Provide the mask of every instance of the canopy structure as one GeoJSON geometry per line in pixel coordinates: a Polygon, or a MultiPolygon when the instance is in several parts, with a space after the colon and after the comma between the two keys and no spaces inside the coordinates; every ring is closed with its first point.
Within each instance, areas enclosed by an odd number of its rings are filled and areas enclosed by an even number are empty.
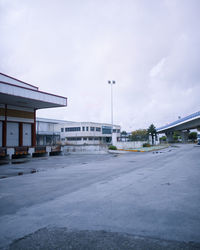
{"type": "Polygon", "coordinates": [[[8,104],[18,106],[27,107],[35,109],[51,108],[56,107],[62,107],[67,106],[67,98],[60,96],[40,91],[39,91],[37,87],[21,81],[17,79],[8,76],[4,74],[0,73],[0,103],[4,104],[8,104]]]}
{"type": "Polygon", "coordinates": [[[63,107],[67,106],[67,98],[53,94],[41,91],[35,86],[12,77],[4,74],[0,72],[0,147],[6,147],[29,146],[35,146],[36,142],[36,130],[35,126],[36,120],[36,110],[41,109],[48,108],[63,107]]]}

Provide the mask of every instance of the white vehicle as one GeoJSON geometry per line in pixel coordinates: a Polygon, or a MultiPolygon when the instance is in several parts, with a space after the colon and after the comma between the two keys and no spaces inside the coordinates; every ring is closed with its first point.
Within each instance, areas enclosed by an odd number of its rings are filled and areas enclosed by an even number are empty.
{"type": "Polygon", "coordinates": [[[197,135],[197,144],[200,145],[200,132],[198,132],[197,135]]]}
{"type": "Polygon", "coordinates": [[[200,145],[200,131],[197,131],[197,145],[200,145]]]}

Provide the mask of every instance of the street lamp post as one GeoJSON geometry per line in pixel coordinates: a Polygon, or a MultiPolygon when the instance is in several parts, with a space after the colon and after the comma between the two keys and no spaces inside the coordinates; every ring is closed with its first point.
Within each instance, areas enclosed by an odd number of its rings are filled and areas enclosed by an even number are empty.
{"type": "Polygon", "coordinates": [[[108,81],[108,84],[112,85],[111,86],[111,125],[112,123],[111,136],[113,133],[113,87],[112,89],[113,85],[114,83],[115,85],[115,81],[108,81]]]}

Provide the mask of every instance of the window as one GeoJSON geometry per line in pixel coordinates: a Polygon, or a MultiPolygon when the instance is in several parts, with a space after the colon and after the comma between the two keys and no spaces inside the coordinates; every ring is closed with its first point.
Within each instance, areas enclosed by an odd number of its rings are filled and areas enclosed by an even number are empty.
{"type": "Polygon", "coordinates": [[[113,129],[113,133],[116,133],[116,129],[113,129]]]}
{"type": "Polygon", "coordinates": [[[67,141],[80,141],[81,139],[81,137],[67,137],[67,139],[66,137],[67,141]]]}
{"type": "Polygon", "coordinates": [[[89,127],[86,127],[86,131],[89,131],[89,127]]]}
{"type": "Polygon", "coordinates": [[[102,134],[111,134],[112,133],[111,130],[112,132],[112,127],[106,126],[102,126],[102,134]]]}
{"type": "Polygon", "coordinates": [[[85,127],[82,127],[82,131],[85,131],[85,127]]]}
{"type": "Polygon", "coordinates": [[[95,127],[90,127],[90,131],[95,131],[95,127]]]}
{"type": "Polygon", "coordinates": [[[81,131],[81,127],[67,127],[66,129],[65,127],[65,132],[74,132],[81,131]]]}
{"type": "Polygon", "coordinates": [[[83,137],[83,140],[86,141],[87,139],[87,137],[83,137]]]}
{"type": "Polygon", "coordinates": [[[61,128],[61,132],[64,132],[64,128],[61,128]]]}
{"type": "Polygon", "coordinates": [[[101,128],[97,127],[96,126],[96,131],[101,132],[101,128]]]}

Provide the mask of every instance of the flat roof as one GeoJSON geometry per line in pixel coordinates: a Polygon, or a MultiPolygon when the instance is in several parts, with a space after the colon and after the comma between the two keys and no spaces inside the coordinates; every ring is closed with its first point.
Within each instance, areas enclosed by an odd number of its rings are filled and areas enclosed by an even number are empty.
{"type": "Polygon", "coordinates": [[[0,102],[3,104],[13,105],[17,106],[28,107],[36,109],[50,108],[57,107],[62,107],[67,106],[67,98],[62,96],[57,95],[37,90],[39,88],[35,86],[24,82],[15,78],[9,76],[2,73],[0,73],[0,102]]]}
{"type": "MultiPolygon", "coordinates": [[[[43,122],[51,123],[67,125],[73,126],[74,125],[89,125],[87,124],[95,125],[110,126],[112,126],[112,124],[105,123],[93,122],[81,122],[73,121],[61,120],[46,118],[36,117],[36,121],[43,122]]],[[[113,126],[116,126],[121,127],[120,125],[113,124],[113,126]]]]}
{"type": "Polygon", "coordinates": [[[63,120],[55,119],[46,118],[36,117],[36,121],[41,122],[51,123],[55,124],[62,123],[72,123],[72,121],[63,120]]]}

